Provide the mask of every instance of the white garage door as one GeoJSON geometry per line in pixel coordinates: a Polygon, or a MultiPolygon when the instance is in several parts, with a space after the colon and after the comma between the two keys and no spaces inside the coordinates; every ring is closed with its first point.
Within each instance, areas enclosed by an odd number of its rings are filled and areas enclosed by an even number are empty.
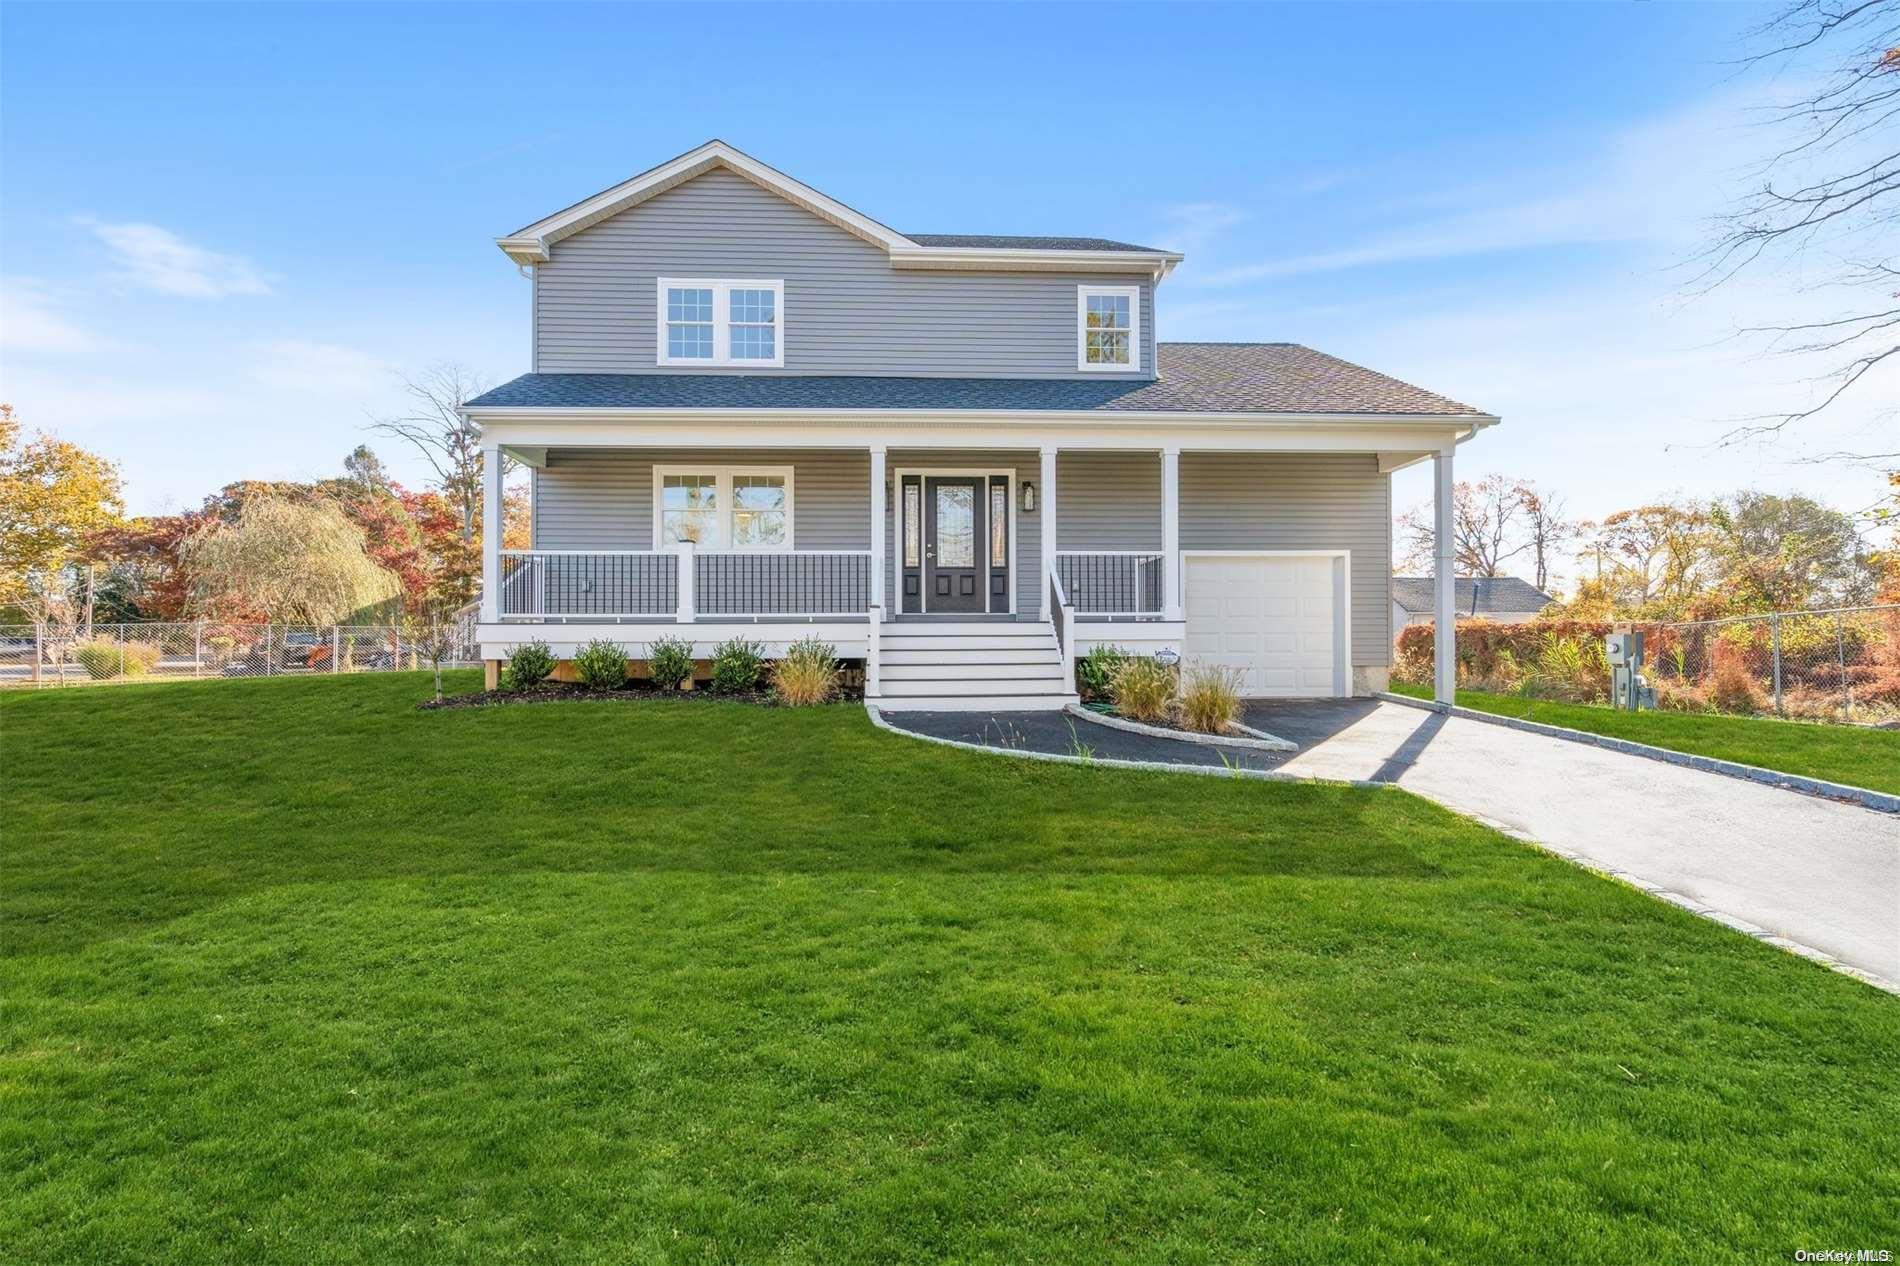
{"type": "Polygon", "coordinates": [[[1186,658],[1229,667],[1240,672],[1242,695],[1308,697],[1347,694],[1343,647],[1338,625],[1343,603],[1343,564],[1332,556],[1188,556],[1185,571],[1186,658]]]}

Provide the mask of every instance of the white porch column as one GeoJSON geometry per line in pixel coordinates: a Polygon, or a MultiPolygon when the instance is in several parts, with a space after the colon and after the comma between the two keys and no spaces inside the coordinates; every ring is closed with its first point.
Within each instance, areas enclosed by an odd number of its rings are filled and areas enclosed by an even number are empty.
{"type": "Polygon", "coordinates": [[[499,619],[501,578],[499,558],[503,532],[503,505],[502,460],[499,446],[484,444],[482,448],[482,583],[480,615],[481,622],[492,623],[499,619]]]}
{"type": "Polygon", "coordinates": [[[1041,594],[1041,618],[1046,621],[1054,619],[1054,613],[1050,608],[1049,575],[1054,571],[1058,546],[1057,537],[1057,449],[1053,446],[1043,446],[1040,451],[1040,481],[1041,509],[1039,518],[1041,541],[1041,571],[1039,590],[1041,594]]]}
{"type": "Polygon", "coordinates": [[[1181,585],[1179,527],[1179,448],[1171,447],[1161,450],[1162,519],[1164,586],[1164,617],[1169,620],[1183,619],[1181,585]]]}
{"type": "Polygon", "coordinates": [[[1454,703],[1456,678],[1455,583],[1453,529],[1454,482],[1452,450],[1448,448],[1434,455],[1435,512],[1434,565],[1434,697],[1439,703],[1454,703]]]}
{"type": "Polygon", "coordinates": [[[885,531],[887,487],[887,453],[884,447],[870,447],[870,506],[871,528],[870,558],[871,572],[869,601],[871,606],[882,610],[886,588],[886,572],[885,531]]]}

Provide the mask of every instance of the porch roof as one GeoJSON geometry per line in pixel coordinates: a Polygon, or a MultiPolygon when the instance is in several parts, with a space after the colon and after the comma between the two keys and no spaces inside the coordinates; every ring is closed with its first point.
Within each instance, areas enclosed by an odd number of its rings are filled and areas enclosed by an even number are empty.
{"type": "Polygon", "coordinates": [[[1155,380],[923,377],[763,374],[525,374],[466,402],[466,409],[553,408],[654,409],[793,409],[1146,413],[1223,413],[1442,416],[1450,418],[1485,418],[1483,411],[1346,361],[1291,343],[1159,343],[1159,378],[1155,380]]]}

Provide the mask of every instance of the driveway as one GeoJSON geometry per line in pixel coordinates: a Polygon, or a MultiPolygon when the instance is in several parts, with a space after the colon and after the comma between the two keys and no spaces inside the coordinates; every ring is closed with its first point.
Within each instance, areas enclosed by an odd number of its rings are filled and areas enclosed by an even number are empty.
{"type": "Polygon", "coordinates": [[[1544,736],[1374,700],[1249,703],[1246,723],[1300,743],[1301,751],[1277,767],[1290,774],[1390,782],[1453,809],[1525,835],[1605,869],[1621,871],[1840,959],[1891,984],[1900,982],[1900,816],[1544,736]]]}
{"type": "Polygon", "coordinates": [[[1246,706],[1246,724],[1298,743],[1296,754],[1225,748],[1129,733],[1052,713],[884,714],[897,727],[934,737],[1016,751],[1071,756],[1083,749],[1096,759],[1247,769],[1326,779],[1390,783],[1608,870],[1680,895],[1696,905],[1832,956],[1900,991],[1900,816],[1590,746],[1376,700],[1253,701],[1246,706]]]}

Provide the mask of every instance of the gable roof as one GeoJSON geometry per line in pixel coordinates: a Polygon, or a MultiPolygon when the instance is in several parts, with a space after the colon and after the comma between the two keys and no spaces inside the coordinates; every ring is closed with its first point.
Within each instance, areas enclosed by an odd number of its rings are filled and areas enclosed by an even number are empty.
{"type": "MultiPolygon", "coordinates": [[[[1506,576],[1493,578],[1455,577],[1455,609],[1458,614],[1478,616],[1535,614],[1557,600],[1520,578],[1506,576]]],[[[1433,579],[1429,577],[1395,577],[1391,581],[1393,601],[1407,612],[1430,612],[1433,608],[1433,579]]]]}
{"type": "Polygon", "coordinates": [[[1255,344],[1161,343],[1157,345],[1160,379],[894,377],[890,376],[750,374],[525,374],[468,402],[468,409],[762,409],[1153,413],[1439,417],[1488,424],[1493,418],[1471,407],[1360,366],[1292,343],[1255,344]]]}
{"type": "Polygon", "coordinates": [[[941,235],[907,236],[715,138],[683,154],[497,239],[497,244],[517,265],[528,266],[548,261],[553,244],[707,172],[724,168],[886,251],[894,268],[1054,271],[1146,271],[1159,281],[1183,258],[1179,253],[1132,246],[1106,239],[1005,237],[985,235],[941,235]]]}

